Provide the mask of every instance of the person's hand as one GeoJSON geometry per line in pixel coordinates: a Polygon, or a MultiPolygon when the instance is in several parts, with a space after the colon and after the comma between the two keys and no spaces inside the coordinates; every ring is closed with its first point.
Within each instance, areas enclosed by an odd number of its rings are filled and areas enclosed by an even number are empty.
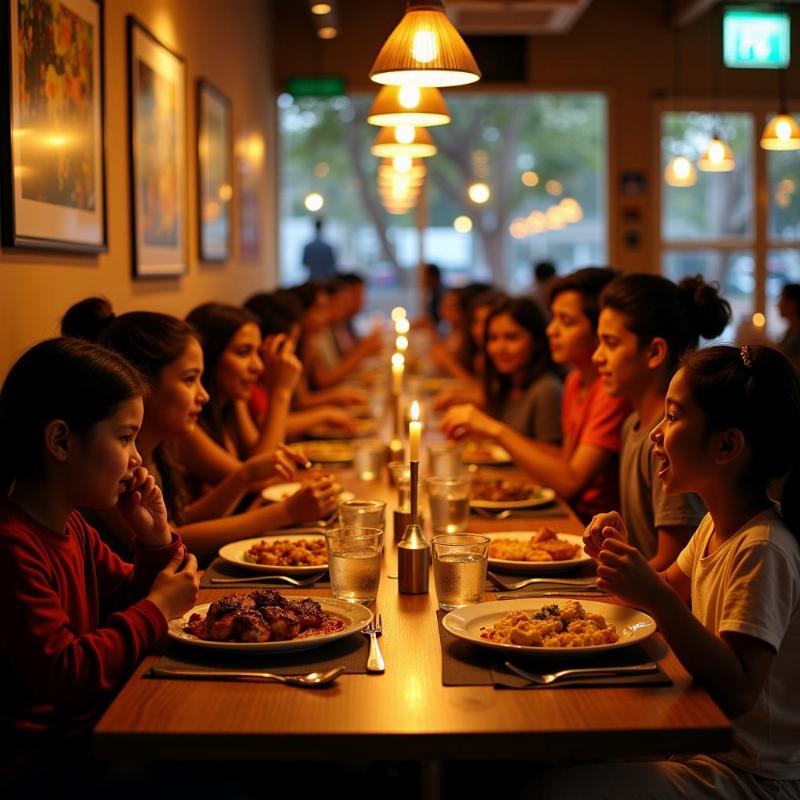
{"type": "Polygon", "coordinates": [[[176,551],[166,566],[157,576],[153,583],[148,597],[160,610],[168,622],[172,619],[182,616],[194,606],[199,589],[199,577],[197,573],[197,562],[194,556],[186,551],[185,546],[181,545],[176,551]]]}
{"type": "Polygon", "coordinates": [[[499,431],[499,422],[481,411],[472,404],[453,406],[446,413],[440,424],[440,429],[448,438],[459,440],[469,436],[482,436],[496,439],[499,431]]]}
{"type": "Polygon", "coordinates": [[[276,477],[285,480],[290,480],[294,478],[298,468],[308,468],[309,460],[299,451],[282,444],[279,444],[276,450],[258,454],[245,461],[241,467],[246,484],[257,484],[276,477]]]}
{"type": "Polygon", "coordinates": [[[615,511],[594,515],[586,528],[583,535],[584,550],[593,560],[597,558],[605,540],[610,537],[626,542],[628,541],[628,534],[624,521],[619,513],[615,511]]]}
{"type": "Polygon", "coordinates": [[[303,371],[303,365],[295,353],[293,341],[284,334],[280,334],[273,336],[267,337],[262,344],[262,357],[265,365],[264,382],[270,394],[280,389],[293,392],[303,371]]]}
{"type": "Polygon", "coordinates": [[[331,474],[324,473],[314,475],[294,494],[285,501],[294,521],[299,522],[305,522],[328,518],[335,509],[337,493],[334,478],[331,474]]]}
{"type": "Polygon", "coordinates": [[[638,549],[614,537],[607,537],[597,557],[597,588],[612,593],[628,604],[648,610],[655,606],[660,595],[668,586],[653,569],[638,549]]]}
{"type": "Polygon", "coordinates": [[[172,540],[168,522],[168,514],[161,490],[156,484],[153,476],[149,474],[146,468],[140,466],[133,471],[133,478],[129,481],[127,490],[119,496],[117,505],[122,515],[135,534],[140,543],[149,547],[158,547],[167,546],[172,540]]]}
{"type": "Polygon", "coordinates": [[[368,406],[370,402],[370,395],[366,390],[360,387],[350,386],[341,386],[332,391],[330,395],[330,402],[335,405],[352,406],[368,406]]]}
{"type": "Polygon", "coordinates": [[[318,410],[318,424],[334,427],[341,430],[350,436],[356,433],[356,425],[354,417],[342,409],[332,406],[321,406],[318,410]]]}

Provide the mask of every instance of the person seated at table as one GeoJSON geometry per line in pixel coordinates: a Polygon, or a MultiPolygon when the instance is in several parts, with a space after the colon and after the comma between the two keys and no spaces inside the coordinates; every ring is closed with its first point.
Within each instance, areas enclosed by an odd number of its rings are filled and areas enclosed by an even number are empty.
{"type": "MultiPolygon", "coordinates": [[[[268,416],[270,384],[269,371],[272,349],[277,337],[283,337],[290,343],[292,350],[296,350],[300,334],[300,312],[296,302],[288,303],[289,297],[279,297],[265,293],[258,293],[247,300],[243,306],[258,318],[262,339],[262,357],[265,363],[265,368],[257,382],[253,385],[248,402],[249,411],[257,426],[265,426],[268,416]]],[[[354,416],[340,408],[330,404],[313,406],[307,409],[290,410],[286,420],[286,438],[290,440],[300,438],[311,428],[317,425],[329,425],[348,433],[355,432],[354,416]]],[[[297,384],[302,380],[302,372],[297,384]]]]}
{"type": "MultiPolygon", "coordinates": [[[[528,298],[520,297],[503,301],[491,308],[486,321],[484,395],[486,399],[486,414],[475,406],[454,408],[453,415],[470,415],[474,426],[487,425],[496,422],[519,435],[557,446],[561,441],[561,419],[562,383],[551,357],[547,341],[545,320],[534,302],[528,298]]],[[[498,428],[494,438],[503,438],[498,428]]]]}
{"type": "Polygon", "coordinates": [[[790,283],[783,286],[779,300],[778,307],[780,315],[787,323],[787,328],[778,346],[794,365],[800,372],[800,284],[790,283]]]}
{"type": "Polygon", "coordinates": [[[472,359],[474,352],[469,326],[468,310],[472,302],[481,294],[493,289],[493,287],[484,283],[474,282],[462,287],[449,289],[443,294],[440,306],[440,318],[448,326],[448,331],[442,340],[434,343],[428,351],[428,356],[439,371],[456,378],[463,378],[473,367],[472,359]]]}
{"type": "MultiPolygon", "coordinates": [[[[297,480],[296,469],[307,465],[307,460],[299,453],[283,446],[240,460],[226,450],[220,455],[219,476],[201,496],[192,499],[185,463],[180,460],[180,444],[196,432],[197,422],[210,398],[202,384],[204,361],[203,351],[194,329],[186,322],[168,315],[152,312],[131,312],[115,318],[101,333],[101,343],[125,357],[145,378],[148,390],[144,402],[144,417],[137,438],[137,446],[144,464],[162,488],[170,519],[175,523],[186,545],[206,564],[225,543],[268,533],[286,525],[326,517],[333,509],[333,489],[330,477],[314,475],[305,480],[298,491],[283,501],[239,514],[232,513],[247,494],[261,488],[270,480],[297,480]]],[[[132,534],[119,514],[112,511],[101,514],[105,530],[124,544],[130,544],[132,534]]]]}
{"type": "Polygon", "coordinates": [[[700,336],[713,339],[722,333],[730,319],[730,307],[714,286],[705,283],[701,276],[683,278],[678,285],[665,278],[650,274],[631,274],[617,277],[601,293],[598,329],[599,344],[593,358],[609,395],[626,398],[635,409],[622,426],[620,460],[620,509],[631,539],[655,569],[664,569],[673,562],[705,514],[705,508],[697,495],[665,494],[657,477],[660,466],[654,455],[649,433],[662,419],[667,388],[682,356],[698,346],[700,336]]]}
{"type": "Polygon", "coordinates": [[[61,335],[67,337],[82,338],[92,341],[96,341],[101,331],[115,315],[111,303],[106,297],[92,296],[84,299],[73,304],[64,315],[60,323],[61,335]]]}
{"type": "Polygon", "coordinates": [[[451,374],[458,379],[460,385],[456,388],[443,390],[434,399],[434,409],[443,410],[460,403],[472,402],[482,406],[485,402],[483,387],[486,360],[484,344],[485,340],[486,319],[494,306],[507,299],[507,295],[500,290],[490,289],[477,295],[471,302],[467,310],[467,326],[469,333],[469,350],[467,357],[472,369],[465,369],[455,360],[450,364],[453,370],[451,374]]]}
{"type": "Polygon", "coordinates": [[[577,513],[585,520],[610,507],[618,507],[618,460],[620,427],[631,408],[624,399],[610,397],[605,391],[591,357],[597,345],[596,327],[599,313],[598,298],[601,291],[617,274],[614,269],[590,267],[559,278],[553,285],[551,310],[553,316],[546,329],[553,361],[557,364],[573,367],[564,384],[561,408],[563,440],[560,449],[551,443],[535,441],[470,405],[451,407],[440,425],[447,436],[454,439],[469,437],[493,439],[508,451],[517,465],[541,483],[551,487],[562,497],[573,505],[577,513]]]}
{"type": "Polygon", "coordinates": [[[625,524],[616,512],[593,519],[585,534],[586,551],[598,561],[598,586],[653,616],[661,632],[685,668],[732,720],[734,744],[728,753],[671,756],[670,760],[588,765],[538,775],[530,796],[545,798],[721,798],[794,798],[800,796],[800,697],[796,684],[800,644],[800,381],[791,363],[779,352],[766,346],[711,346],[688,355],[669,384],[663,421],[650,433],[661,468],[659,475],[667,494],[697,492],[709,511],[676,562],[658,573],[629,541],[625,524]],[[779,507],[771,499],[770,488],[783,479],[779,507]]]}
{"type": "Polygon", "coordinates": [[[197,563],[170,528],[161,492],[143,465],[134,442],[142,420],[145,380],[121,356],[91,343],[70,337],[42,341],[23,354],[11,368],[0,391],[0,602],[4,614],[0,633],[0,722],[4,743],[0,769],[7,791],[11,768],[18,774],[30,767],[44,769],[68,752],[70,761],[88,753],[88,737],[99,716],[145,656],[166,634],[168,621],[192,609],[198,592],[197,563]],[[126,564],[109,549],[76,508],[80,506],[103,510],[116,507],[134,535],[135,562],[126,564]]]}

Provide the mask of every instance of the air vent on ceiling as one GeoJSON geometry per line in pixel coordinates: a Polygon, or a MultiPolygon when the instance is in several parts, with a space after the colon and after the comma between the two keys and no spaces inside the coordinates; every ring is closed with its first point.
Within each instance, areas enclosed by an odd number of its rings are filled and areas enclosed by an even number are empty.
{"type": "Polygon", "coordinates": [[[448,14],[462,33],[490,34],[549,35],[569,32],[592,0],[448,0],[447,5],[448,14]]]}

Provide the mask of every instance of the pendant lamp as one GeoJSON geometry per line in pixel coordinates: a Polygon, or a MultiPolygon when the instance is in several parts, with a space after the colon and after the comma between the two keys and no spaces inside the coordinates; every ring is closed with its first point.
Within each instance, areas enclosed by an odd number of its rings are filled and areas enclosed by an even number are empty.
{"type": "Polygon", "coordinates": [[[679,155],[672,158],[668,163],[665,169],[664,176],[665,182],[669,185],[675,187],[684,188],[692,186],[697,183],[697,172],[695,167],[689,159],[683,155],[679,155]]]}
{"type": "Polygon", "coordinates": [[[734,170],[735,166],[735,159],[732,151],[729,145],[721,139],[717,130],[715,129],[712,134],[712,138],[708,146],[698,160],[697,165],[698,169],[708,172],[728,172],[734,170]]]}
{"type": "Polygon", "coordinates": [[[784,109],[767,123],[760,140],[761,148],[768,150],[793,150],[800,149],[800,126],[794,118],[784,109]]]}
{"type": "Polygon", "coordinates": [[[411,128],[412,138],[407,137],[408,131],[404,131],[402,127],[382,127],[375,139],[370,151],[372,155],[379,157],[393,157],[399,155],[407,155],[413,158],[424,158],[436,155],[437,149],[430,136],[425,128],[411,128]]]}
{"type": "Polygon", "coordinates": [[[381,88],[367,116],[367,123],[382,127],[406,124],[418,127],[424,127],[448,124],[452,120],[441,92],[437,88],[409,86],[387,86],[381,88]]]}
{"type": "Polygon", "coordinates": [[[472,55],[461,36],[445,14],[442,0],[408,0],[404,17],[390,35],[382,47],[368,76],[376,83],[399,86],[444,87],[463,85],[475,82],[480,79],[480,71],[472,55]]]}

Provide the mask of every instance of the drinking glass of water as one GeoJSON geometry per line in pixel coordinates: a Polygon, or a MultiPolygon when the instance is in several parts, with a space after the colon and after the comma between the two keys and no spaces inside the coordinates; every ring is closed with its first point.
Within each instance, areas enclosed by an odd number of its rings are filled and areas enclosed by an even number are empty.
{"type": "Polygon", "coordinates": [[[464,531],[467,526],[469,515],[469,501],[471,480],[469,476],[464,475],[455,477],[428,477],[426,481],[432,526],[435,534],[456,533],[464,531]]]}
{"type": "Polygon", "coordinates": [[[446,441],[439,441],[428,444],[428,452],[430,471],[433,476],[449,478],[459,476],[463,470],[463,447],[461,443],[446,441]]]}
{"type": "Polygon", "coordinates": [[[373,481],[382,477],[383,469],[386,463],[386,443],[376,439],[365,439],[355,441],[353,447],[353,463],[359,480],[373,481]]]}
{"type": "Polygon", "coordinates": [[[385,530],[385,516],[386,502],[377,500],[353,498],[341,501],[337,504],[339,523],[343,528],[375,528],[385,530]]]}
{"type": "Polygon", "coordinates": [[[432,541],[433,570],[437,596],[440,608],[444,610],[450,610],[482,601],[487,568],[489,538],[481,535],[460,533],[456,534],[435,536],[432,541]]]}
{"type": "Polygon", "coordinates": [[[333,597],[354,603],[367,603],[376,600],[380,577],[383,541],[383,531],[377,528],[361,527],[341,527],[327,530],[325,534],[328,556],[329,572],[333,597]]]}

